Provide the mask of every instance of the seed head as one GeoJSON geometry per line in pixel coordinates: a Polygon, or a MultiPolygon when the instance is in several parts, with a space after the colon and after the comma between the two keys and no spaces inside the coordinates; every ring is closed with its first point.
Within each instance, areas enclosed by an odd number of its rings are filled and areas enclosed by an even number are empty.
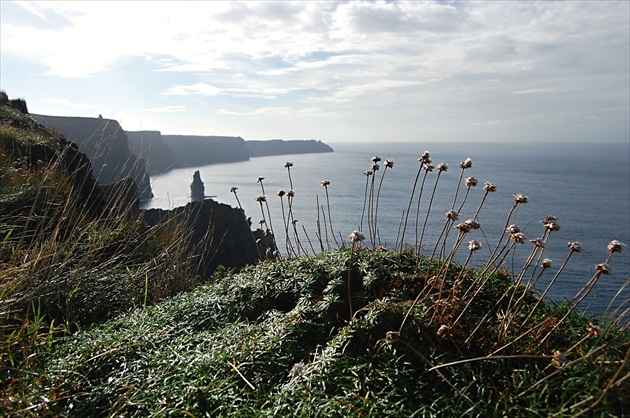
{"type": "Polygon", "coordinates": [[[371,160],[375,165],[376,163],[381,161],[381,157],[377,156],[373,156],[371,160]]]}
{"type": "Polygon", "coordinates": [[[390,169],[394,167],[395,162],[394,160],[386,159],[385,162],[385,166],[390,169]]]}
{"type": "Polygon", "coordinates": [[[537,238],[533,240],[530,240],[536,247],[545,248],[545,243],[541,238],[537,238]]]}
{"type": "Polygon", "coordinates": [[[541,267],[546,270],[552,267],[552,260],[547,258],[543,259],[543,260],[541,264],[541,267]]]}
{"type": "Polygon", "coordinates": [[[521,229],[517,226],[513,224],[506,228],[506,232],[513,234],[521,232],[521,229]]]}
{"type": "Polygon", "coordinates": [[[475,187],[478,183],[478,179],[474,177],[469,177],[465,179],[465,184],[468,188],[475,187]]]}
{"type": "Polygon", "coordinates": [[[438,164],[437,169],[440,172],[444,172],[448,170],[448,164],[443,162],[438,164]]]}
{"type": "Polygon", "coordinates": [[[601,263],[596,265],[596,270],[602,274],[609,275],[612,271],[606,263],[601,263]]]}
{"type": "Polygon", "coordinates": [[[561,367],[567,362],[567,358],[563,352],[559,350],[556,350],[553,355],[552,358],[551,362],[554,366],[559,367],[561,367]]]}
{"type": "Polygon", "coordinates": [[[277,196],[282,197],[286,195],[286,191],[282,190],[279,190],[276,194],[277,196]]]}
{"type": "Polygon", "coordinates": [[[294,225],[298,223],[296,222],[300,221],[297,219],[293,219],[292,221],[292,225],[293,223],[294,225]]]}
{"type": "Polygon", "coordinates": [[[362,232],[355,230],[348,236],[348,240],[353,243],[361,242],[365,241],[365,236],[362,232]]]}
{"type": "Polygon", "coordinates": [[[374,174],[375,173],[371,170],[366,170],[365,172],[364,170],[364,175],[369,177],[370,176],[374,174]]]}
{"type": "Polygon", "coordinates": [[[257,195],[255,199],[256,201],[260,203],[265,202],[266,202],[266,196],[261,194],[262,195],[257,195]]]}
{"type": "Polygon", "coordinates": [[[589,323],[587,329],[589,333],[597,337],[600,337],[604,332],[603,328],[600,327],[600,326],[589,323]]]}
{"type": "Polygon", "coordinates": [[[472,252],[476,251],[482,248],[482,243],[476,240],[472,240],[468,242],[468,250],[472,252]]]}
{"type": "Polygon", "coordinates": [[[379,170],[380,168],[381,167],[377,164],[373,164],[371,168],[372,171],[374,172],[379,170]]]}
{"type": "Polygon", "coordinates": [[[293,163],[289,161],[285,162],[284,166],[285,168],[289,168],[293,166],[293,163]]]}
{"type": "Polygon", "coordinates": [[[583,248],[581,243],[579,242],[569,242],[567,245],[573,253],[574,252],[579,253],[583,251],[583,248]]]}
{"type": "Polygon", "coordinates": [[[263,176],[259,176],[257,180],[257,182],[261,182],[266,178],[263,176]]]}
{"type": "Polygon", "coordinates": [[[452,220],[454,221],[459,219],[459,215],[456,211],[452,210],[449,210],[445,212],[445,217],[446,215],[447,219],[452,220]]]}
{"type": "Polygon", "coordinates": [[[445,325],[441,325],[437,331],[437,335],[441,337],[445,337],[446,336],[449,329],[449,327],[445,325]]]}
{"type": "Polygon", "coordinates": [[[488,192],[496,192],[497,188],[497,186],[489,182],[485,182],[483,189],[488,192]]]}
{"type": "Polygon", "coordinates": [[[523,243],[527,240],[526,239],[523,233],[519,232],[517,233],[511,234],[510,236],[515,243],[520,244],[525,244],[523,243]]]}
{"type": "Polygon", "coordinates": [[[468,224],[465,221],[454,226],[454,228],[458,230],[461,233],[467,233],[471,231],[472,227],[468,224]]]}
{"type": "Polygon", "coordinates": [[[424,164],[429,164],[432,162],[429,151],[425,151],[419,159],[417,160],[424,164]]]}
{"type": "Polygon", "coordinates": [[[527,203],[528,201],[528,197],[520,193],[516,193],[518,194],[514,195],[514,199],[517,204],[520,203],[527,203]]]}
{"type": "Polygon", "coordinates": [[[261,225],[262,225],[266,223],[267,222],[263,219],[261,219],[257,222],[261,225]]]}
{"type": "Polygon", "coordinates": [[[293,198],[295,195],[295,191],[293,190],[289,190],[287,193],[287,197],[293,198]]]}
{"type": "Polygon", "coordinates": [[[322,187],[328,187],[326,186],[330,185],[330,181],[328,180],[323,180],[319,182],[322,187]]]}
{"type": "Polygon", "coordinates": [[[464,223],[470,227],[470,229],[475,230],[480,228],[481,226],[479,222],[473,219],[469,219],[464,222],[464,223]]]}
{"type": "Polygon", "coordinates": [[[472,167],[472,160],[469,158],[467,158],[467,159],[459,163],[459,167],[465,170],[472,167]]]}
{"type": "Polygon", "coordinates": [[[609,253],[621,253],[625,244],[617,240],[612,240],[614,241],[611,241],[607,248],[609,253]]]}
{"type": "Polygon", "coordinates": [[[429,163],[425,163],[423,166],[423,167],[427,172],[431,172],[433,171],[435,167],[431,164],[429,163]]]}
{"type": "Polygon", "coordinates": [[[238,189],[237,187],[231,187],[230,190],[231,193],[235,193],[238,189]]]}

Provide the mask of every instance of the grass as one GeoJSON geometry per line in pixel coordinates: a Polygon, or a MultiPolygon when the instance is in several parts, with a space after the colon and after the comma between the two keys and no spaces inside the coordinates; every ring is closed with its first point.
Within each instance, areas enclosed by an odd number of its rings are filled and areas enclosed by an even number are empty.
{"type": "MultiPolygon", "coordinates": [[[[159,228],[149,228],[131,212],[97,211],[84,203],[85,181],[69,174],[65,156],[73,152],[57,133],[40,128],[25,114],[13,108],[3,92],[0,105],[0,409],[5,416],[532,416],[623,416],[629,414],[630,336],[624,310],[601,320],[580,312],[579,304],[624,246],[620,243],[609,246],[609,255],[576,300],[557,303],[541,298],[532,287],[544,266],[544,245],[558,226],[551,216],[544,221],[545,231],[517,275],[504,270],[502,261],[524,240],[519,229],[510,225],[512,214],[528,198],[518,194],[505,222],[506,232],[493,247],[486,240],[490,257],[486,265],[474,268],[453,258],[467,241],[470,254],[483,244],[467,240],[469,231],[483,227],[475,220],[493,186],[489,183],[473,218],[454,225],[465,207],[472,182],[468,179],[466,194],[458,204],[459,185],[441,235],[430,247],[431,254],[421,254],[421,247],[407,245],[405,234],[418,243],[424,238],[419,215],[425,180],[433,170],[428,152],[423,157],[393,251],[379,246],[378,207],[386,170],[372,169],[366,181],[364,207],[369,233],[353,232],[350,246],[336,240],[327,192],[323,233],[318,234],[320,253],[304,257],[291,209],[292,195],[283,218],[288,253],[235,272],[219,268],[203,286],[186,249],[185,220],[176,220],[159,228]],[[457,230],[457,237],[446,243],[449,229],[457,230]],[[326,251],[331,245],[329,231],[338,248],[326,251]],[[296,235],[289,241],[289,224],[296,235]]],[[[428,217],[443,164],[431,183],[424,223],[428,217]]],[[[270,229],[272,222],[267,200],[260,199],[261,215],[270,229]]],[[[473,162],[461,162],[460,183],[473,162]]],[[[579,243],[570,243],[567,259],[580,250],[579,243]]],[[[286,164],[292,192],[291,164],[286,164]]],[[[566,263],[556,270],[554,278],[562,272],[566,263]]]]}

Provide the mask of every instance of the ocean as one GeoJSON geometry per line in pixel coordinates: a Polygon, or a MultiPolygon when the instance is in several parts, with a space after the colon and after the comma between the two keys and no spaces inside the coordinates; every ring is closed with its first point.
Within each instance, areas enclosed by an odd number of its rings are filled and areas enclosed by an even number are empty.
{"type": "MultiPolygon", "coordinates": [[[[473,217],[484,196],[483,184],[487,181],[497,186],[497,191],[487,196],[477,218],[483,228],[471,232],[465,240],[476,239],[484,246],[473,254],[470,265],[483,265],[503,231],[516,194],[520,193],[528,197],[527,203],[518,204],[508,223],[519,226],[528,240],[543,236],[544,228],[540,220],[549,215],[555,216],[561,229],[552,233],[544,250],[544,257],[552,260],[552,267],[537,282],[536,288],[543,290],[568,256],[567,242],[581,242],[584,252],[573,254],[547,296],[556,301],[572,298],[594,274],[596,264],[606,261],[608,244],[614,239],[630,245],[630,143],[489,143],[385,142],[381,143],[331,143],[334,153],[288,155],[253,158],[249,161],[176,169],[151,179],[154,198],[144,204],[145,208],[171,208],[184,205],[190,201],[190,185],[194,171],[199,170],[206,194],[219,202],[238,207],[237,199],[230,190],[234,187],[243,209],[255,226],[263,216],[256,196],[262,194],[260,175],[271,213],[271,223],[280,246],[284,249],[285,236],[281,200],[276,194],[280,190],[295,192],[292,209],[302,244],[308,252],[319,249],[317,222],[319,218],[322,243],[325,248],[334,248],[354,230],[361,229],[368,236],[367,215],[362,218],[366,188],[372,181],[363,173],[371,168],[373,155],[381,157],[380,168],[374,178],[375,195],[380,185],[376,223],[379,237],[376,244],[391,248],[397,243],[419,166],[418,158],[428,150],[434,165],[444,162],[450,167],[438,177],[436,170],[427,175],[420,204],[419,223],[416,229],[416,204],[423,172],[418,182],[405,234],[405,243],[414,246],[426,217],[427,223],[422,241],[422,253],[431,255],[446,221],[445,211],[452,209],[461,173],[460,162],[470,157],[473,167],[464,170],[463,178],[476,177],[480,183],[471,189],[460,212],[460,221],[473,217]],[[393,168],[384,170],[385,159],[395,160],[393,168]],[[328,180],[328,199],[321,180],[328,180]],[[435,194],[427,217],[429,202],[435,187],[435,194]],[[291,162],[290,177],[285,162],[291,162]]],[[[602,276],[582,308],[596,315],[607,315],[630,308],[630,286],[622,288],[630,279],[630,248],[626,247],[622,253],[616,253],[608,263],[612,274],[602,276]]],[[[533,245],[528,241],[504,261],[504,267],[518,274],[533,245]]],[[[467,189],[461,184],[454,207],[459,209],[467,189]]],[[[455,258],[462,263],[469,254],[464,244],[455,258]]],[[[448,233],[451,246],[457,231],[448,233]]],[[[283,197],[285,215],[288,201],[283,197]]]]}

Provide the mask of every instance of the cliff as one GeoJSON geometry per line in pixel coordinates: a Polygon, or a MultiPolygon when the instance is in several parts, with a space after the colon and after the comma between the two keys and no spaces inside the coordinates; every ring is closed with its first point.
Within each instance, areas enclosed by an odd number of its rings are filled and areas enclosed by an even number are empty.
{"type": "Polygon", "coordinates": [[[57,130],[69,140],[77,145],[80,151],[86,154],[92,162],[93,172],[99,183],[105,184],[118,182],[128,177],[132,179],[136,185],[141,199],[150,199],[152,195],[149,179],[144,160],[136,155],[130,152],[128,138],[118,122],[114,120],[99,118],[73,117],[64,117],[33,114],[34,119],[42,125],[48,128],[57,130]]]}
{"type": "Polygon", "coordinates": [[[174,168],[193,167],[217,163],[245,161],[252,157],[292,154],[333,152],[332,148],[320,141],[312,140],[244,140],[240,137],[218,136],[203,136],[163,135],[158,131],[126,131],[129,142],[129,149],[134,153],[143,157],[146,161],[149,174],[154,175],[166,172],[174,168]]]}
{"type": "Polygon", "coordinates": [[[257,157],[275,155],[313,153],[320,153],[333,152],[333,149],[329,146],[318,140],[285,140],[276,139],[272,140],[249,140],[245,142],[248,149],[250,157],[257,157]]]}

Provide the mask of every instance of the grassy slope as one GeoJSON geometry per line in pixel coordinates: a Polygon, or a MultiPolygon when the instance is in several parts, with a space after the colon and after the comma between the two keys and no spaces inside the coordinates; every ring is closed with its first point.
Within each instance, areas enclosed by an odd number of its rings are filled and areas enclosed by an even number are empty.
{"type": "MultiPolygon", "coordinates": [[[[500,311],[495,302],[505,290],[513,289],[510,279],[497,275],[473,301],[463,322],[440,337],[437,332],[441,323],[461,312],[462,304],[455,303],[433,316],[438,288],[426,287],[424,261],[405,253],[345,249],[309,258],[264,264],[224,278],[149,308],[135,310],[89,332],[81,333],[55,349],[40,377],[34,378],[30,403],[42,398],[40,413],[80,416],[193,414],[215,416],[413,416],[437,415],[448,416],[547,416],[578,404],[571,413],[588,408],[609,388],[595,409],[597,416],[621,416],[627,412],[628,382],[609,386],[628,370],[621,362],[627,359],[629,336],[609,326],[599,338],[587,331],[589,318],[574,314],[543,343],[545,326],[517,340],[524,332],[515,324],[499,344],[515,342],[495,357],[429,370],[431,366],[486,356],[499,342],[496,316],[483,320],[487,311],[500,311]],[[559,368],[551,365],[552,352],[563,349],[570,365],[559,368]],[[352,257],[351,286],[356,314],[349,322],[348,267],[352,257]],[[399,334],[387,334],[398,330],[417,293],[425,291],[399,334]],[[471,342],[463,342],[481,320],[485,326],[471,342]],[[305,367],[298,376],[289,375],[296,362],[305,367]]],[[[567,306],[540,306],[531,325],[560,319],[567,306]]],[[[476,273],[469,270],[461,285],[463,292],[473,281],[476,273]]],[[[528,295],[521,315],[525,315],[536,300],[528,295]]]]}

